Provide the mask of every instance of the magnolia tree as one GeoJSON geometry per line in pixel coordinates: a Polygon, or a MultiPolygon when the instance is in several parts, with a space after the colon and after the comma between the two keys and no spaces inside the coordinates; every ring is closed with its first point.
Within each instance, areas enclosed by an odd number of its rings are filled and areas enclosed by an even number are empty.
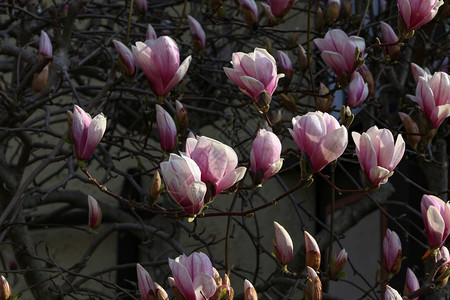
{"type": "Polygon", "coordinates": [[[356,286],[360,299],[440,299],[445,296],[450,267],[446,238],[450,232],[450,206],[446,201],[448,190],[447,118],[450,114],[449,35],[450,3],[437,0],[314,1],[310,0],[168,1],[85,1],[53,2],[23,0],[0,3],[1,20],[0,135],[0,239],[2,254],[0,299],[187,299],[345,299],[330,290],[330,280],[337,286],[350,284],[343,271],[345,266],[364,282],[356,286]],[[376,209],[384,216],[382,256],[369,279],[359,271],[367,266],[353,264],[351,258],[365,254],[348,252],[341,247],[344,233],[376,209]],[[89,273],[85,269],[97,252],[104,256],[118,249],[101,248],[106,239],[119,231],[136,240],[132,243],[119,236],[119,248],[151,247],[152,255],[120,255],[128,260],[101,266],[89,273]],[[61,255],[76,259],[68,266],[53,258],[53,248],[37,234],[58,228],[54,243],[65,243],[74,230],[83,232],[77,239],[89,242],[81,253],[66,248],[61,255]],[[307,199],[330,208],[327,214],[321,217],[293,196],[296,191],[318,188],[328,190],[326,200],[307,199]],[[289,199],[293,205],[292,214],[279,219],[258,216],[289,199]],[[236,230],[247,236],[255,249],[229,247],[236,230]],[[252,269],[236,263],[230,253],[243,254],[250,251],[257,264],[252,269]],[[292,235],[304,235],[304,245],[293,245],[292,235]],[[337,207],[338,199],[351,196],[357,200],[337,207]],[[220,218],[218,228],[205,227],[205,221],[220,218]],[[413,191],[391,199],[392,189],[413,191]],[[120,183],[126,182],[133,192],[121,192],[120,183]],[[270,265],[271,274],[260,273],[261,265],[270,265]],[[273,246],[262,241],[263,235],[273,238],[273,246]],[[310,228],[302,219],[306,216],[316,224],[310,228]],[[288,224],[298,227],[297,233],[286,230],[288,224]],[[261,232],[260,228],[268,224],[275,230],[261,232]]]}

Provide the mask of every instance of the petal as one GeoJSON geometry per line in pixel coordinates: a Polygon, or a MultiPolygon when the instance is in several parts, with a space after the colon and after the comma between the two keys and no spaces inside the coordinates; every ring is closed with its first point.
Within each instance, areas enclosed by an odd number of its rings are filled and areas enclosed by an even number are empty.
{"type": "Polygon", "coordinates": [[[280,158],[280,159],[274,162],[264,173],[264,181],[266,181],[271,177],[279,172],[279,171],[282,167],[284,159],[282,158],[280,158]]]}
{"type": "Polygon", "coordinates": [[[155,41],[151,45],[151,57],[157,68],[158,69],[164,86],[167,86],[170,81],[172,80],[180,65],[179,50],[177,44],[171,37],[167,36],[161,36],[155,41]]]}
{"type": "Polygon", "coordinates": [[[191,201],[191,205],[188,206],[190,207],[183,207],[184,210],[189,214],[193,215],[197,214],[200,210],[203,204],[203,200],[206,193],[207,192],[207,188],[205,183],[201,181],[193,181],[189,186],[187,191],[187,195],[190,201],[191,201]]]}
{"type": "Polygon", "coordinates": [[[184,265],[174,260],[169,258],[169,266],[171,270],[176,283],[176,285],[185,298],[190,300],[192,299],[196,299],[196,295],[193,284],[192,280],[189,273],[184,265]]]}
{"type": "Polygon", "coordinates": [[[347,130],[344,125],[342,127],[327,134],[322,140],[319,147],[310,158],[313,167],[313,171],[317,172],[324,168],[327,164],[341,156],[347,146],[348,141],[348,137],[347,130]]]}
{"type": "Polygon", "coordinates": [[[347,65],[345,60],[343,56],[340,54],[336,52],[327,51],[323,51],[321,54],[322,59],[323,59],[327,66],[331,68],[338,76],[342,71],[347,70],[347,65]]]}
{"type": "Polygon", "coordinates": [[[242,179],[245,174],[246,170],[246,168],[244,167],[240,167],[228,173],[216,183],[216,195],[223,191],[224,190],[232,186],[237,182],[242,179]]]}
{"type": "Polygon", "coordinates": [[[392,175],[390,171],[382,167],[376,166],[369,170],[369,177],[372,183],[375,187],[381,184],[384,184],[391,175],[392,175]]]}
{"type": "Polygon", "coordinates": [[[191,56],[188,56],[179,67],[168,84],[166,86],[164,89],[163,95],[167,95],[172,89],[175,85],[179,83],[184,77],[189,67],[190,63],[192,59],[191,56]]]}
{"type": "Polygon", "coordinates": [[[216,291],[217,287],[215,281],[212,276],[205,274],[200,274],[195,277],[195,278],[193,283],[197,299],[198,300],[208,299],[214,295],[216,291]]]}
{"type": "Polygon", "coordinates": [[[369,175],[370,170],[375,167],[377,166],[377,155],[374,148],[372,144],[372,142],[368,134],[367,133],[363,133],[360,138],[360,143],[359,158],[362,169],[369,175]]]}
{"type": "Polygon", "coordinates": [[[85,148],[84,147],[83,153],[79,156],[83,159],[86,159],[90,157],[98,144],[101,140],[103,136],[106,129],[106,122],[107,124],[106,117],[101,113],[95,117],[90,124],[88,129],[85,148]]]}
{"type": "Polygon", "coordinates": [[[445,223],[439,210],[434,206],[430,206],[426,213],[426,221],[425,226],[427,234],[428,241],[430,246],[434,248],[439,248],[443,242],[443,235],[445,228],[445,223]]]}
{"type": "Polygon", "coordinates": [[[246,76],[241,76],[240,78],[245,87],[243,87],[244,90],[248,92],[251,97],[252,97],[256,102],[259,95],[264,92],[265,88],[263,84],[258,80],[252,77],[246,76]]]}
{"type": "Polygon", "coordinates": [[[448,104],[444,105],[438,106],[434,108],[430,117],[431,120],[433,124],[434,129],[435,128],[439,127],[446,118],[450,116],[450,104],[448,104]]]}
{"type": "Polygon", "coordinates": [[[392,159],[392,161],[389,167],[389,170],[393,171],[401,160],[404,154],[405,150],[405,143],[402,136],[399,134],[397,137],[397,138],[392,159]]]}

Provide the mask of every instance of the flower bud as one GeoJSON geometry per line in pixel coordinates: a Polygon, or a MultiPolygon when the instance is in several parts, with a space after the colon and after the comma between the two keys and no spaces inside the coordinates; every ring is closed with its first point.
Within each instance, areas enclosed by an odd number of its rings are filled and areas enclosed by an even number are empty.
{"type": "Polygon", "coordinates": [[[341,0],[342,9],[341,10],[343,17],[347,18],[348,17],[352,15],[352,4],[351,0],[341,0]]]}
{"type": "Polygon", "coordinates": [[[156,119],[158,127],[160,141],[161,149],[167,152],[172,152],[176,146],[177,142],[177,132],[175,124],[171,116],[161,106],[157,104],[156,107],[156,119]]]}
{"type": "MultiPolygon", "coordinates": [[[[394,31],[390,25],[382,21],[380,21],[381,29],[383,37],[383,42],[386,44],[390,44],[398,42],[398,38],[394,31]]],[[[386,46],[384,50],[385,50],[385,54],[389,56],[391,61],[397,61],[400,55],[400,47],[397,43],[397,45],[390,46],[386,46]]]]}
{"type": "Polygon", "coordinates": [[[411,145],[413,149],[416,149],[421,139],[420,132],[417,123],[408,115],[404,113],[400,112],[398,112],[398,114],[402,122],[404,127],[407,134],[407,139],[408,141],[411,145]]]}
{"type": "Polygon", "coordinates": [[[206,41],[205,33],[202,27],[198,21],[189,15],[188,20],[192,37],[192,41],[193,47],[196,52],[200,51],[205,47],[206,41]]]}
{"type": "Polygon", "coordinates": [[[331,21],[337,20],[339,18],[341,10],[341,5],[340,0],[328,0],[327,15],[328,20],[331,21]]]}
{"type": "Polygon", "coordinates": [[[11,289],[8,282],[5,278],[4,276],[0,276],[0,300],[7,300],[10,298],[11,294],[11,289]]]}
{"type": "Polygon", "coordinates": [[[340,114],[342,125],[347,126],[347,127],[351,125],[354,119],[354,115],[353,115],[351,110],[349,106],[342,105],[344,106],[341,107],[340,114]]]}
{"type": "MultiPolygon", "coordinates": [[[[409,267],[407,268],[406,279],[403,293],[405,296],[421,288],[418,280],[416,276],[412,270],[409,267]]],[[[418,300],[419,298],[420,297],[416,297],[412,299],[410,300],[418,300]]]]}
{"type": "Polygon", "coordinates": [[[322,298],[322,285],[320,279],[317,275],[316,271],[312,268],[308,266],[305,268],[307,269],[308,289],[307,293],[305,293],[306,298],[309,300],[321,300],[322,298]]]}
{"type": "Polygon", "coordinates": [[[189,124],[189,121],[187,111],[183,106],[177,99],[176,102],[176,115],[179,122],[180,127],[183,128],[187,128],[189,124]]]}
{"type": "Polygon", "coordinates": [[[324,27],[324,14],[322,9],[319,5],[317,8],[315,24],[315,28],[318,32],[319,31],[324,27]]]}
{"type": "Polygon", "coordinates": [[[239,0],[244,17],[245,20],[248,26],[251,27],[258,21],[258,11],[257,6],[254,0],[239,0]]]}
{"type": "Polygon", "coordinates": [[[355,108],[359,107],[367,98],[369,93],[368,84],[364,82],[363,77],[357,72],[353,72],[351,76],[351,80],[348,89],[348,96],[347,103],[350,107],[355,108]]]}
{"type": "Polygon", "coordinates": [[[129,77],[133,76],[135,72],[135,62],[131,50],[122,43],[116,40],[113,40],[113,43],[117,52],[118,52],[118,56],[121,67],[124,74],[129,77]]]}
{"type": "Polygon", "coordinates": [[[393,231],[387,229],[385,237],[383,241],[383,264],[386,270],[389,274],[394,275],[400,271],[402,258],[402,248],[400,240],[397,234],[393,231]]]}
{"type": "MultiPolygon", "coordinates": [[[[306,51],[301,44],[298,44],[298,61],[300,69],[303,73],[308,69],[309,65],[306,51]]],[[[310,57],[310,62],[312,58],[313,57],[310,57]]]]}
{"type": "Polygon", "coordinates": [[[149,40],[156,40],[158,38],[156,33],[152,25],[150,24],[148,24],[146,34],[146,41],[149,40]]]}
{"type": "Polygon", "coordinates": [[[265,3],[261,3],[262,6],[264,10],[266,16],[269,21],[270,24],[275,25],[277,22],[277,18],[274,16],[270,7],[271,6],[265,3]]]}
{"type": "Polygon", "coordinates": [[[330,272],[330,278],[332,279],[336,279],[340,277],[340,274],[344,267],[347,261],[347,253],[344,248],[343,248],[337,256],[335,256],[330,272]]]}
{"type": "Polygon", "coordinates": [[[316,271],[318,271],[320,267],[321,257],[320,250],[318,245],[314,238],[306,231],[304,233],[305,237],[306,259],[306,264],[309,268],[310,267],[316,271]]]}
{"type": "Polygon", "coordinates": [[[280,80],[286,89],[287,88],[293,77],[293,68],[292,63],[288,55],[285,53],[281,51],[277,51],[278,55],[279,65],[278,72],[280,73],[284,73],[285,77],[280,79],[280,80]]]}
{"type": "Polygon", "coordinates": [[[388,285],[387,284],[385,292],[384,297],[385,300],[402,300],[402,298],[398,291],[392,288],[388,285]]]}
{"type": "Polygon", "coordinates": [[[102,219],[102,214],[101,209],[96,199],[90,195],[88,195],[89,218],[89,227],[93,230],[94,230],[100,226],[102,219]]]}
{"type": "Polygon", "coordinates": [[[148,10],[147,1],[145,0],[135,0],[134,3],[136,10],[140,13],[144,13],[148,10]]]}
{"type": "Polygon", "coordinates": [[[334,99],[333,95],[329,94],[329,90],[326,85],[321,82],[320,85],[319,90],[319,94],[324,96],[323,97],[319,96],[315,96],[316,104],[316,108],[321,111],[324,112],[329,112],[330,108],[333,103],[334,99]]]}
{"type": "Polygon", "coordinates": [[[161,194],[161,179],[160,175],[158,171],[154,174],[150,189],[150,191],[148,195],[148,202],[150,206],[152,206],[156,203],[159,198],[161,194]]]}
{"type": "Polygon", "coordinates": [[[438,287],[442,287],[446,285],[447,284],[450,273],[450,255],[448,250],[447,247],[443,246],[438,250],[440,251],[437,251],[435,261],[438,262],[442,259],[444,259],[444,261],[437,271],[434,280],[436,282],[436,286],[438,287]]]}
{"type": "Polygon", "coordinates": [[[247,300],[258,300],[257,292],[256,291],[251,282],[246,279],[245,278],[244,285],[244,299],[247,300]]]}
{"type": "Polygon", "coordinates": [[[286,265],[290,263],[292,259],[293,255],[293,245],[292,240],[289,234],[285,229],[285,228],[278,223],[274,222],[275,237],[275,241],[273,244],[275,250],[275,254],[277,258],[281,265],[286,265]]]}

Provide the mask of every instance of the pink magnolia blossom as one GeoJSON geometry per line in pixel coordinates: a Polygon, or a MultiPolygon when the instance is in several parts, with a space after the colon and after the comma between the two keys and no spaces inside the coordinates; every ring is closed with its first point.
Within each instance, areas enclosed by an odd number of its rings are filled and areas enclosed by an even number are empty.
{"type": "Polygon", "coordinates": [[[158,38],[156,33],[152,25],[150,24],[148,24],[146,32],[146,40],[156,40],[158,38]]]}
{"type": "Polygon", "coordinates": [[[72,133],[73,139],[75,145],[75,149],[77,156],[80,160],[85,160],[89,159],[92,155],[94,150],[101,140],[103,136],[106,129],[106,117],[101,113],[92,119],[90,115],[85,112],[81,107],[74,105],[72,133]]]}
{"type": "Polygon", "coordinates": [[[178,257],[174,260],[169,258],[169,264],[176,286],[185,298],[185,300],[201,300],[208,299],[214,295],[217,287],[213,275],[213,268],[210,259],[204,253],[194,252],[190,256],[182,255],[178,257]]]}
{"type": "Polygon", "coordinates": [[[187,214],[194,215],[198,213],[202,208],[205,194],[207,189],[205,184],[201,180],[202,173],[196,163],[190,158],[183,155],[181,156],[171,153],[168,161],[160,163],[161,171],[166,187],[172,199],[180,205],[187,214]]]}
{"type": "Polygon", "coordinates": [[[236,168],[238,161],[237,155],[232,148],[216,140],[201,135],[198,139],[192,138],[188,138],[186,142],[186,155],[192,159],[198,166],[201,171],[201,180],[204,182],[209,182],[214,185],[215,191],[214,196],[226,189],[234,185],[238,181],[242,179],[246,171],[245,167],[236,168]]]}
{"type": "MultiPolygon", "coordinates": [[[[405,296],[421,288],[418,280],[416,276],[412,270],[408,267],[407,270],[406,276],[405,285],[403,293],[405,296]]],[[[411,300],[418,300],[419,298],[420,297],[416,297],[411,300]]]]}
{"type": "Polygon", "coordinates": [[[290,263],[293,257],[293,243],[291,238],[289,234],[283,226],[276,222],[274,222],[275,240],[273,244],[275,250],[275,254],[277,258],[281,265],[286,265],[290,263]]]}
{"type": "Polygon", "coordinates": [[[293,129],[288,129],[299,149],[307,154],[312,165],[312,172],[318,172],[331,162],[335,160],[343,154],[348,142],[348,134],[345,126],[340,126],[337,120],[332,116],[327,113],[317,112],[310,112],[302,116],[297,116],[292,119],[293,129]]]}
{"type": "Polygon", "coordinates": [[[267,92],[271,96],[277,87],[279,78],[284,77],[284,74],[277,74],[276,63],[274,57],[267,52],[267,50],[260,48],[255,48],[254,52],[249,53],[237,52],[233,53],[232,60],[233,69],[225,67],[223,68],[227,76],[240,87],[241,91],[252,98],[256,102],[258,102],[258,98],[263,92],[267,92]]]}
{"type": "Polygon", "coordinates": [[[398,0],[397,5],[404,23],[407,32],[415,30],[433,19],[437,13],[439,8],[444,2],[441,0],[398,0]]]}
{"type": "Polygon", "coordinates": [[[199,51],[201,50],[205,47],[206,43],[206,38],[205,33],[202,27],[198,21],[196,19],[189,15],[188,18],[191,34],[193,38],[194,50],[199,51]]]}
{"type": "Polygon", "coordinates": [[[436,249],[442,247],[446,239],[450,233],[450,204],[445,202],[437,197],[432,195],[423,195],[421,203],[421,211],[427,235],[428,243],[430,247],[436,249]]]}
{"type": "Polygon", "coordinates": [[[289,82],[292,80],[293,76],[293,68],[292,63],[289,57],[285,52],[281,51],[277,51],[278,56],[279,64],[280,65],[279,70],[281,73],[285,74],[285,78],[289,80],[289,82]]]}
{"type": "Polygon", "coordinates": [[[96,199],[90,195],[88,195],[88,199],[89,217],[89,227],[93,230],[94,230],[100,226],[102,219],[102,212],[100,207],[96,199]]]}
{"type": "Polygon", "coordinates": [[[41,30],[41,33],[39,45],[39,54],[43,56],[49,56],[51,57],[53,53],[52,49],[52,45],[50,39],[48,35],[45,31],[41,30]]]}
{"type": "Polygon", "coordinates": [[[393,231],[387,229],[385,237],[383,241],[383,262],[384,266],[389,273],[394,274],[398,273],[401,267],[402,253],[402,247],[401,242],[397,234],[393,231]]]}
{"type": "Polygon", "coordinates": [[[177,140],[177,131],[175,123],[173,119],[167,111],[163,109],[160,105],[156,104],[156,119],[158,127],[160,143],[161,147],[164,151],[169,152],[173,151],[176,146],[177,140]]]}
{"type": "Polygon", "coordinates": [[[450,76],[444,72],[437,72],[430,76],[419,77],[416,89],[416,95],[408,95],[409,98],[417,103],[429,117],[434,128],[439,127],[442,123],[450,114],[450,76]]]}
{"type": "Polygon", "coordinates": [[[281,143],[278,137],[273,133],[264,129],[260,129],[256,137],[253,142],[253,146],[250,155],[250,159],[251,169],[253,173],[258,174],[258,170],[261,170],[263,177],[262,182],[266,181],[272,176],[276,174],[281,168],[284,160],[280,158],[281,150],[281,143]]]}
{"type": "Polygon", "coordinates": [[[118,54],[119,61],[123,71],[127,76],[132,76],[135,72],[135,61],[132,53],[131,50],[122,43],[120,41],[114,40],[113,39],[113,43],[118,54]]]}
{"type": "Polygon", "coordinates": [[[405,151],[405,143],[401,135],[398,136],[394,146],[394,139],[392,133],[387,129],[378,129],[377,126],[373,126],[366,132],[362,134],[362,135],[356,132],[352,132],[352,136],[356,146],[356,153],[363,171],[366,173],[373,187],[376,187],[387,182],[388,178],[393,175],[393,171],[402,158],[405,151]]]}
{"type": "Polygon", "coordinates": [[[384,300],[403,300],[403,299],[400,294],[399,294],[397,290],[394,289],[388,285],[386,285],[386,290],[384,296],[384,300]]]}
{"type": "Polygon", "coordinates": [[[347,104],[353,108],[357,108],[358,107],[367,99],[369,92],[368,84],[364,82],[364,80],[362,76],[361,76],[359,72],[353,72],[351,76],[351,80],[348,89],[348,93],[347,104]]]}
{"type": "Polygon", "coordinates": [[[450,260],[450,254],[448,249],[446,246],[442,246],[439,250],[440,251],[437,251],[435,260],[436,262],[444,258],[445,259],[441,266],[443,266],[447,264],[449,264],[450,260]]]}
{"type": "Polygon", "coordinates": [[[166,96],[176,84],[180,82],[185,75],[191,61],[191,56],[188,56],[180,66],[179,50],[175,41],[171,38],[167,36],[162,36],[155,40],[146,40],[145,43],[137,42],[136,46],[132,46],[132,51],[136,61],[147,77],[155,94],[159,96],[166,96]]]}
{"type": "Polygon", "coordinates": [[[267,0],[269,4],[270,8],[271,11],[274,16],[278,18],[283,18],[290,10],[292,6],[295,2],[297,0],[267,0]]]}
{"type": "Polygon", "coordinates": [[[355,53],[357,46],[362,54],[365,50],[365,42],[363,38],[356,36],[352,36],[348,37],[346,33],[339,29],[333,29],[328,31],[324,38],[317,38],[313,41],[321,52],[321,56],[325,63],[329,67],[339,76],[346,74],[349,75],[353,70],[355,66],[355,53]]]}
{"type": "Polygon", "coordinates": [[[312,268],[317,271],[320,267],[321,260],[321,256],[320,249],[316,241],[313,236],[306,231],[304,231],[305,248],[306,254],[306,264],[307,266],[312,268]]]}

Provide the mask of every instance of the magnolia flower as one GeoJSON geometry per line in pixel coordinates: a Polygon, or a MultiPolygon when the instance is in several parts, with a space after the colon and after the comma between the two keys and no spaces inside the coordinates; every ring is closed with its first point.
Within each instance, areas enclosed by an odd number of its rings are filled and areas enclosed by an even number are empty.
{"type": "Polygon", "coordinates": [[[100,226],[102,219],[102,214],[101,209],[96,199],[90,195],[88,195],[88,199],[89,217],[89,227],[93,230],[94,230],[100,226]]]}
{"type": "MultiPolygon", "coordinates": [[[[418,280],[416,276],[412,270],[409,267],[407,268],[406,279],[403,293],[405,296],[421,288],[418,280]]],[[[419,298],[420,297],[416,297],[412,299],[410,300],[418,300],[419,298]]]]}
{"type": "Polygon", "coordinates": [[[337,120],[332,116],[327,113],[317,112],[310,112],[302,116],[297,116],[292,119],[293,129],[288,129],[300,150],[305,152],[308,156],[312,166],[312,172],[318,172],[331,162],[335,160],[343,154],[348,142],[348,136],[346,126],[340,126],[337,120]]]}
{"type": "Polygon", "coordinates": [[[194,50],[196,51],[200,51],[201,50],[205,47],[206,41],[205,33],[202,27],[198,21],[192,17],[193,16],[188,15],[188,20],[192,37],[194,50]]]}
{"type": "Polygon", "coordinates": [[[426,76],[419,77],[416,89],[416,96],[408,95],[408,97],[419,105],[425,113],[429,117],[434,128],[439,127],[442,123],[450,114],[450,76],[444,72],[437,72],[430,76],[426,75],[426,76]]]}
{"type": "Polygon", "coordinates": [[[187,214],[194,215],[200,211],[203,205],[204,197],[206,193],[206,185],[201,180],[201,172],[195,161],[183,155],[181,156],[171,153],[168,162],[163,162],[160,164],[161,170],[166,187],[172,199],[180,205],[187,214]]]}
{"type": "Polygon", "coordinates": [[[293,243],[291,238],[289,234],[285,229],[285,228],[278,223],[274,221],[275,241],[273,244],[275,251],[276,256],[281,265],[286,265],[290,263],[293,257],[293,243]]]}
{"type": "Polygon", "coordinates": [[[356,36],[352,36],[348,37],[346,33],[339,29],[333,29],[328,31],[324,38],[318,38],[314,39],[314,42],[321,52],[321,56],[327,66],[331,68],[339,77],[342,75],[348,76],[357,66],[355,63],[355,55],[357,47],[360,53],[364,53],[365,49],[365,42],[363,38],[356,36]]]}
{"type": "Polygon", "coordinates": [[[394,274],[398,273],[401,267],[402,253],[402,249],[401,242],[397,234],[393,231],[387,229],[385,237],[383,241],[383,262],[384,266],[389,273],[394,274]]]}
{"type": "Polygon", "coordinates": [[[198,166],[201,171],[201,181],[211,183],[215,191],[212,195],[212,198],[224,190],[229,188],[234,185],[237,181],[241,180],[245,174],[246,168],[242,167],[236,168],[238,161],[236,152],[230,147],[216,140],[203,136],[202,136],[197,139],[193,138],[188,138],[186,142],[186,156],[192,159],[198,166]]]}
{"type": "Polygon", "coordinates": [[[277,86],[279,78],[284,77],[284,74],[277,74],[276,63],[274,57],[267,52],[267,50],[260,48],[255,48],[254,52],[249,53],[237,52],[233,53],[231,62],[233,66],[233,69],[224,67],[224,70],[227,76],[240,87],[241,91],[250,97],[256,102],[263,105],[267,103],[259,103],[259,96],[265,92],[271,97],[277,86]]]}
{"type": "Polygon", "coordinates": [[[73,141],[75,145],[75,149],[77,157],[81,160],[85,160],[89,159],[92,155],[94,150],[101,140],[103,136],[106,129],[106,117],[101,113],[92,119],[90,115],[85,112],[81,107],[75,105],[73,113],[73,120],[72,131],[73,141]]]}
{"type": "Polygon", "coordinates": [[[211,262],[208,257],[204,253],[194,252],[190,256],[182,255],[178,257],[174,260],[169,258],[169,264],[176,286],[186,300],[199,300],[208,299],[214,295],[217,287],[213,275],[213,270],[211,262]]]}
{"type": "Polygon", "coordinates": [[[450,233],[450,203],[444,201],[435,196],[431,195],[423,195],[421,203],[421,211],[427,235],[428,243],[431,248],[437,249],[443,246],[447,237],[450,233]]]}
{"type": "Polygon", "coordinates": [[[137,42],[136,46],[132,46],[132,51],[136,61],[147,77],[155,94],[159,96],[166,96],[176,84],[180,82],[185,75],[191,61],[191,56],[188,56],[180,66],[179,50],[175,41],[171,38],[167,36],[162,36],[155,40],[146,40],[145,43],[137,42]]]}
{"type": "Polygon", "coordinates": [[[397,4],[407,32],[415,30],[433,19],[437,13],[440,6],[444,3],[443,0],[398,0],[397,4]]]}
{"type": "Polygon", "coordinates": [[[113,39],[113,43],[115,47],[118,54],[119,61],[123,71],[127,76],[132,76],[135,72],[135,63],[133,55],[129,48],[119,41],[113,39]]]}
{"type": "Polygon", "coordinates": [[[264,129],[260,129],[256,137],[253,142],[253,146],[250,155],[250,163],[252,172],[258,176],[264,178],[258,178],[257,182],[260,181],[264,182],[268,180],[271,176],[275,175],[281,168],[284,160],[280,158],[281,150],[281,143],[278,137],[273,133],[264,129]],[[258,170],[260,173],[259,175],[258,170]]]}
{"type": "Polygon", "coordinates": [[[399,293],[398,292],[398,291],[392,288],[388,285],[386,285],[386,290],[384,296],[384,300],[401,300],[403,299],[399,293]]]}
{"type": "Polygon", "coordinates": [[[269,2],[270,9],[273,15],[278,18],[283,18],[290,10],[292,6],[296,0],[267,0],[268,4],[269,2]]]}
{"type": "Polygon", "coordinates": [[[359,72],[353,72],[351,76],[351,80],[348,89],[348,93],[347,104],[352,107],[355,108],[359,107],[367,98],[369,93],[368,84],[364,82],[363,78],[360,74],[359,72]]]}
{"type": "Polygon", "coordinates": [[[366,133],[360,134],[356,132],[352,132],[352,136],[356,146],[356,153],[363,171],[365,172],[372,186],[376,187],[387,182],[388,178],[393,175],[393,171],[402,158],[405,151],[405,143],[401,135],[398,136],[394,146],[394,139],[392,133],[387,129],[378,129],[377,126],[372,126],[366,133]]]}
{"type": "Polygon", "coordinates": [[[160,105],[156,104],[156,119],[158,127],[160,142],[161,147],[164,151],[169,152],[173,151],[176,146],[177,142],[177,131],[175,123],[173,119],[167,111],[163,109],[160,105]]]}

